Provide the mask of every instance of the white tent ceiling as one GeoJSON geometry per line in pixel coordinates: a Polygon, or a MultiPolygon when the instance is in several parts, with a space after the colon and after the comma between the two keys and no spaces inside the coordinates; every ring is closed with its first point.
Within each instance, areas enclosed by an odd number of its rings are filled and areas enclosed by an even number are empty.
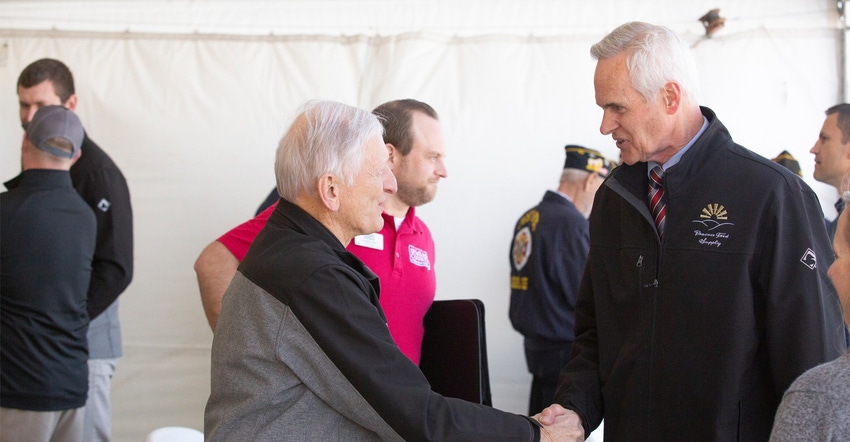
{"type": "Polygon", "coordinates": [[[651,0],[628,1],[616,0],[356,0],[251,0],[243,1],[209,0],[50,1],[38,0],[1,1],[0,28],[15,29],[148,33],[187,33],[241,35],[347,35],[351,34],[388,35],[426,30],[455,35],[561,35],[602,34],[625,21],[640,20],[662,23],[678,32],[702,35],[703,29],[698,20],[709,9],[720,8],[729,28],[737,32],[763,28],[778,29],[805,29],[835,27],[838,16],[836,2],[827,0],[777,0],[773,1],[713,0],[709,1],[651,0]]]}

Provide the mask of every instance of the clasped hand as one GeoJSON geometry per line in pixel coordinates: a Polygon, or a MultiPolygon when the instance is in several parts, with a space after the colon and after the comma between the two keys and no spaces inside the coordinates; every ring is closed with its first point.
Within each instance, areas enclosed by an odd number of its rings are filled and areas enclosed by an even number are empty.
{"type": "Polygon", "coordinates": [[[541,432],[541,442],[584,442],[584,430],[579,416],[574,411],[566,409],[556,403],[544,409],[541,413],[531,417],[542,425],[541,432]]]}

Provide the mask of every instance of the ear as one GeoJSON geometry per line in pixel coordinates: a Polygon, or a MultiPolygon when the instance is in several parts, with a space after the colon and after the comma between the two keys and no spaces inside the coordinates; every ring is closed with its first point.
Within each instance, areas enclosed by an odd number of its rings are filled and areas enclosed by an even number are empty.
{"type": "Polygon", "coordinates": [[[334,212],[338,211],[340,206],[340,184],[336,177],[329,174],[325,174],[320,177],[317,183],[319,197],[323,204],[329,211],[334,212]]]}
{"type": "Polygon", "coordinates": [[[74,155],[71,161],[71,165],[75,164],[79,159],[81,156],[81,150],[78,150],[74,155]]]}
{"type": "Polygon", "coordinates": [[[677,82],[670,82],[666,83],[662,90],[662,96],[668,115],[675,114],[680,106],[683,96],[681,87],[677,82]]]}
{"type": "Polygon", "coordinates": [[[389,143],[385,143],[389,155],[388,164],[392,167],[400,157],[401,156],[398,151],[393,144],[389,143]]]}
{"type": "Polygon", "coordinates": [[[596,180],[600,178],[597,173],[593,172],[592,172],[588,174],[588,175],[583,181],[583,189],[581,189],[585,192],[589,192],[591,191],[596,180]]]}
{"type": "Polygon", "coordinates": [[[77,98],[76,94],[72,94],[68,99],[68,100],[62,105],[73,112],[76,108],[77,106],[77,102],[78,98],[77,98]]]}

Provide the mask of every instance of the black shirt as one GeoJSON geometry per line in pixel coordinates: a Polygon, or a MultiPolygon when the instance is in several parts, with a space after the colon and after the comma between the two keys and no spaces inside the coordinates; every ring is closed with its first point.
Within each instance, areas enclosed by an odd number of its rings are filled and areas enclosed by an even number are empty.
{"type": "Polygon", "coordinates": [[[34,169],[23,172],[18,179],[6,184],[10,191],[0,194],[0,327],[0,406],[37,411],[53,411],[77,408],[85,405],[88,387],[88,353],[86,336],[89,320],[86,303],[95,245],[96,224],[94,214],[73,188],[68,171],[34,169]]]}

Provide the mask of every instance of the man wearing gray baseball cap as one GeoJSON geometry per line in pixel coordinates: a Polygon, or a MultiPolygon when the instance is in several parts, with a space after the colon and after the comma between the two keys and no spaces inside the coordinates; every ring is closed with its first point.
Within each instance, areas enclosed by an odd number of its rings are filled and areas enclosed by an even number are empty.
{"type": "Polygon", "coordinates": [[[0,310],[0,408],[0,441],[35,440],[81,440],[88,387],[88,346],[86,337],[89,321],[86,305],[96,238],[96,222],[93,212],[72,186],[69,169],[79,156],[84,133],[80,120],[73,112],[61,106],[46,106],[39,109],[25,128],[21,159],[23,172],[14,182],[5,183],[9,190],[0,194],[0,310]]]}

